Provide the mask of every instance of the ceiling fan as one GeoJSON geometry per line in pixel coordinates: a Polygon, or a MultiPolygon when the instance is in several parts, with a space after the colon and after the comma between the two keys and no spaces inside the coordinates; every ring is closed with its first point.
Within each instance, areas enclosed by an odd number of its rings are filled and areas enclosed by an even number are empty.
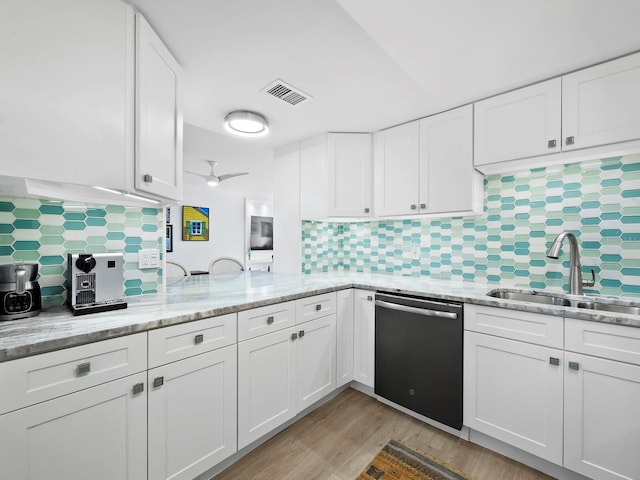
{"type": "Polygon", "coordinates": [[[203,160],[210,165],[210,171],[209,175],[205,175],[186,171],[188,173],[204,178],[209,186],[213,187],[217,186],[220,182],[231,178],[248,174],[248,172],[235,173],[222,175],[218,176],[214,174],[214,167],[219,164],[217,161],[209,160],[203,160]]]}

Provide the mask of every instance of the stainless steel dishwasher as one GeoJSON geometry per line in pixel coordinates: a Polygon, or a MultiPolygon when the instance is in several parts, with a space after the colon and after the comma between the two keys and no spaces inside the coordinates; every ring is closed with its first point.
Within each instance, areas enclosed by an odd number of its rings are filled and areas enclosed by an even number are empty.
{"type": "Polygon", "coordinates": [[[417,413],[458,430],[462,429],[463,323],[463,309],[461,303],[382,293],[377,293],[375,304],[375,393],[380,396],[417,413]]]}

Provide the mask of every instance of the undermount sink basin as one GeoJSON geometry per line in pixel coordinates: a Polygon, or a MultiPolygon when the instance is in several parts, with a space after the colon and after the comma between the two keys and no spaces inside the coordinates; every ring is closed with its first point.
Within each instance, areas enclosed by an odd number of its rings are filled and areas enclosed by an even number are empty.
{"type": "Polygon", "coordinates": [[[640,315],[640,307],[636,306],[624,305],[594,301],[581,301],[576,304],[576,308],[581,308],[593,310],[636,315],[640,315]]]}
{"type": "Polygon", "coordinates": [[[569,300],[560,295],[551,293],[531,290],[532,291],[526,291],[511,289],[498,288],[488,292],[487,295],[495,298],[528,302],[562,306],[570,306],[571,304],[569,300]]]}

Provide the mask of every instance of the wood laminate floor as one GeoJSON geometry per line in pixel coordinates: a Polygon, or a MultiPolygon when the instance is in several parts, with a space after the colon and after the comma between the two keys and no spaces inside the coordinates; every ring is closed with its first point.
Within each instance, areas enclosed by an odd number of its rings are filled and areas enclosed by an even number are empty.
{"type": "Polygon", "coordinates": [[[396,438],[413,447],[431,454],[480,480],[548,480],[553,478],[498,454],[439,430],[383,404],[368,396],[352,389],[348,389],[330,401],[306,416],[216,476],[214,480],[354,480],[366,465],[390,439],[396,438]]]}

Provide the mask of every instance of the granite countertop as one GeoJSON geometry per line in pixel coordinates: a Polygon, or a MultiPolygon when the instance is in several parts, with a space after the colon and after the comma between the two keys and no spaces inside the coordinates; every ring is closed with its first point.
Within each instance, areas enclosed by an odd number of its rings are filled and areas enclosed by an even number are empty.
{"type": "Polygon", "coordinates": [[[0,362],[120,336],[267,305],[351,287],[419,295],[442,299],[570,317],[593,321],[640,327],[640,316],[593,311],[575,308],[489,298],[486,293],[497,286],[470,282],[437,280],[426,277],[407,277],[379,274],[349,273],[334,273],[307,275],[290,275],[267,272],[254,271],[238,273],[194,276],[168,280],[165,293],[126,298],[129,304],[127,309],[73,317],[65,306],[44,309],[40,315],[31,318],[0,322],[0,362]]]}

